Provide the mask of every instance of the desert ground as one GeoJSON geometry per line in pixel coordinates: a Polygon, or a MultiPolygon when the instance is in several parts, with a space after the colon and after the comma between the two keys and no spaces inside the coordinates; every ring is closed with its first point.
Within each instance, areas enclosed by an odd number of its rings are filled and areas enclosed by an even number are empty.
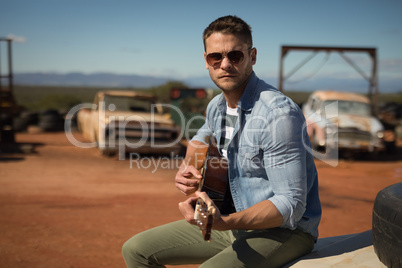
{"type": "MultiPolygon", "coordinates": [[[[121,255],[121,246],[132,235],[155,226],[182,218],[178,210],[178,203],[187,198],[174,187],[174,177],[181,160],[167,156],[161,158],[148,156],[122,159],[102,157],[96,148],[80,148],[71,144],[64,132],[56,133],[17,134],[16,139],[20,152],[9,153],[5,152],[0,153],[0,267],[56,267],[60,268],[125,267],[124,261],[121,255]]],[[[377,193],[385,187],[402,181],[402,155],[400,148],[392,155],[383,155],[361,159],[340,159],[336,166],[331,166],[319,160],[316,161],[319,175],[319,186],[323,212],[321,223],[319,227],[320,237],[328,237],[363,232],[371,229],[373,204],[377,193]]],[[[80,133],[74,133],[75,139],[80,140],[80,133]]],[[[197,267],[189,265],[184,267],[197,267]]]]}

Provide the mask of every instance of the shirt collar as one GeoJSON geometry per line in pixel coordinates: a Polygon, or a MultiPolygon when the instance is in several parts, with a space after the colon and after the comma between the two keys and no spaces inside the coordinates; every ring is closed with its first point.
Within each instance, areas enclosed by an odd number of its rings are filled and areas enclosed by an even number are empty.
{"type": "Polygon", "coordinates": [[[256,89],[257,89],[258,80],[259,80],[254,71],[253,71],[248,82],[240,100],[238,104],[239,108],[245,111],[251,111],[252,107],[254,106],[256,89]]]}

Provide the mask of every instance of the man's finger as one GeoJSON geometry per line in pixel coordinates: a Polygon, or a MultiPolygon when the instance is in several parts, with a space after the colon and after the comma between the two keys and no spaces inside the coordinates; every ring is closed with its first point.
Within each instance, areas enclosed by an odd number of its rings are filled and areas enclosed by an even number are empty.
{"type": "Polygon", "coordinates": [[[189,175],[191,175],[199,179],[203,178],[202,177],[202,175],[199,170],[195,168],[196,167],[189,165],[191,166],[187,166],[182,172],[183,177],[184,176],[189,175]]]}
{"type": "Polygon", "coordinates": [[[197,191],[196,190],[195,195],[203,200],[208,206],[208,207],[216,205],[214,203],[206,193],[206,192],[197,191]]]}
{"type": "Polygon", "coordinates": [[[197,179],[189,179],[185,177],[180,177],[180,176],[176,178],[176,183],[188,186],[198,186],[200,181],[197,179]]]}
{"type": "Polygon", "coordinates": [[[176,188],[181,192],[186,195],[188,195],[194,193],[198,188],[198,186],[188,186],[181,184],[176,184],[176,188]]]}

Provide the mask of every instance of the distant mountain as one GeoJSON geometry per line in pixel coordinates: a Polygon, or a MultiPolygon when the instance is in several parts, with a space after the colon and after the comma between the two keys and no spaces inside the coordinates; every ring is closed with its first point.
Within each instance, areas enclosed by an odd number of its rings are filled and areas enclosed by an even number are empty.
{"type": "Polygon", "coordinates": [[[198,77],[190,77],[185,79],[169,78],[156,77],[152,76],[132,75],[126,75],[102,72],[104,73],[98,73],[86,74],[77,72],[64,74],[56,73],[41,73],[39,72],[35,73],[14,73],[14,82],[16,85],[49,86],[77,86],[100,87],[123,87],[146,88],[162,85],[170,81],[180,81],[191,87],[217,88],[207,75],[198,77]]]}
{"type": "Polygon", "coordinates": [[[60,73],[14,73],[14,83],[17,85],[32,85],[55,86],[88,86],[111,87],[129,87],[146,88],[161,85],[169,81],[169,79],[149,76],[133,75],[124,75],[109,73],[94,73],[90,74],[76,73],[58,74],[60,73]]]}
{"type": "MultiPolygon", "coordinates": [[[[98,73],[87,74],[75,72],[77,73],[58,74],[60,73],[14,73],[14,82],[16,85],[49,86],[73,86],[108,87],[122,87],[145,88],[153,87],[165,84],[169,81],[180,81],[191,87],[217,88],[208,75],[196,77],[190,77],[183,79],[173,78],[166,78],[150,76],[134,75],[126,75],[102,72],[104,73],[98,73]]],[[[285,82],[284,87],[285,91],[311,91],[319,89],[329,89],[362,93],[368,93],[368,82],[361,78],[340,78],[322,77],[309,79],[300,83],[285,82]]],[[[400,78],[392,79],[380,79],[379,84],[379,92],[402,92],[402,82],[400,78]]],[[[260,76],[261,79],[274,86],[277,86],[277,78],[260,76]]]]}

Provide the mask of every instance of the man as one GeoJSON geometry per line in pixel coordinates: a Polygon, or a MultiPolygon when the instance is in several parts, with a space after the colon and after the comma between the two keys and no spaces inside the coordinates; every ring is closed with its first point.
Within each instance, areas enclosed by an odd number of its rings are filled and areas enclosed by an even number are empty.
{"type": "Polygon", "coordinates": [[[306,149],[311,145],[304,126],[305,120],[298,106],[276,89],[257,78],[252,67],[256,62],[257,51],[253,46],[250,26],[238,17],[227,16],[218,19],[210,24],[205,30],[203,36],[205,50],[204,57],[211,78],[223,92],[210,102],[207,108],[206,122],[189,144],[185,159],[175,178],[176,187],[186,195],[196,194],[178,205],[185,219],[149,230],[139,234],[127,241],[123,247],[123,255],[128,267],[161,267],[177,264],[202,264],[201,267],[279,267],[311,251],[318,236],[318,226],[321,215],[321,209],[318,193],[317,173],[312,155],[306,149]],[[200,170],[202,159],[199,155],[205,155],[207,148],[207,141],[209,136],[215,136],[222,155],[228,159],[228,186],[221,212],[205,193],[197,191],[201,175],[200,170]],[[204,199],[209,206],[215,208],[213,227],[210,243],[204,241],[194,220],[194,204],[198,197],[204,199]]]}

